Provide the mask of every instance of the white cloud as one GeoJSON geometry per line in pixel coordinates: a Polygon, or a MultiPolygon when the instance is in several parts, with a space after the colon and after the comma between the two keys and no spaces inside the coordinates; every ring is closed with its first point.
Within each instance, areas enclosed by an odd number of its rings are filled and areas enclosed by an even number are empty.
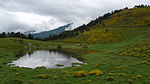
{"type": "Polygon", "coordinates": [[[31,13],[17,12],[11,12],[15,17],[16,15],[16,20],[21,23],[28,25],[29,28],[33,28],[30,30],[37,30],[35,31],[39,32],[43,30],[48,31],[48,30],[56,28],[65,25],[63,24],[68,24],[63,22],[64,21],[61,21],[54,17],[50,16],[44,16],[36,14],[31,13]]]}

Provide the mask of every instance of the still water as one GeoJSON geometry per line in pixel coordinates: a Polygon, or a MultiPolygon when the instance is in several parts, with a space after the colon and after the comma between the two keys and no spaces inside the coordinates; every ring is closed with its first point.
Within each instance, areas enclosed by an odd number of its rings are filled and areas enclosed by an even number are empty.
{"type": "Polygon", "coordinates": [[[36,51],[31,54],[26,53],[26,54],[18,59],[19,60],[12,61],[12,63],[10,63],[11,65],[16,66],[22,67],[33,68],[33,69],[39,67],[54,68],[60,68],[71,67],[72,65],[72,63],[82,63],[80,64],[84,63],[71,56],[69,56],[66,54],[56,51],[51,51],[39,50],[41,51],[36,51]]]}

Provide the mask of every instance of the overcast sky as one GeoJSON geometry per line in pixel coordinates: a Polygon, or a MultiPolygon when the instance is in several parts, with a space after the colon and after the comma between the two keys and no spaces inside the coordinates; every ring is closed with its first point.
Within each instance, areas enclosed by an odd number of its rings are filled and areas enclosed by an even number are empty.
{"type": "Polygon", "coordinates": [[[132,7],[135,5],[141,4],[145,4],[150,5],[150,0],[0,0],[0,32],[8,32],[13,31],[17,32],[18,31],[22,32],[32,30],[36,30],[37,32],[50,30],[69,23],[74,23],[73,27],[76,27],[80,25],[88,23],[91,20],[104,14],[105,13],[113,11],[111,10],[120,9],[126,7],[132,7]]]}

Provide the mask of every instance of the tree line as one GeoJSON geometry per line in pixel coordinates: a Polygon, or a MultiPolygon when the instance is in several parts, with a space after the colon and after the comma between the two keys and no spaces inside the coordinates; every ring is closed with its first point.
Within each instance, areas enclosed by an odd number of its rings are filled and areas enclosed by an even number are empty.
{"type": "Polygon", "coordinates": [[[142,4],[140,5],[135,5],[134,9],[135,8],[141,8],[146,7],[150,7],[150,5],[146,5],[142,4]]]}
{"type": "Polygon", "coordinates": [[[19,38],[32,39],[33,39],[33,36],[31,34],[27,35],[23,35],[25,34],[18,32],[14,33],[16,32],[9,32],[7,33],[3,32],[1,33],[0,34],[0,38],[15,37],[19,38]]]}

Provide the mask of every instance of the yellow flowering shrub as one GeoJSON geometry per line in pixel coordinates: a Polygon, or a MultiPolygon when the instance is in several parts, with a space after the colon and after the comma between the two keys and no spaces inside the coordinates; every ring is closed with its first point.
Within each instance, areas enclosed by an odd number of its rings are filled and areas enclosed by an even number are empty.
{"type": "Polygon", "coordinates": [[[72,72],[68,71],[62,71],[64,72],[67,77],[68,75],[68,77],[72,75],[72,72]]]}
{"type": "Polygon", "coordinates": [[[16,75],[19,75],[21,73],[17,72],[16,71],[16,75]]]}
{"type": "Polygon", "coordinates": [[[88,73],[91,75],[103,75],[103,72],[100,70],[93,70],[88,73]]]}
{"type": "Polygon", "coordinates": [[[65,74],[71,74],[73,72],[68,71],[64,71],[65,74]]]}
{"type": "Polygon", "coordinates": [[[135,75],[137,76],[133,76],[132,79],[135,80],[142,78],[142,75],[135,75]]]}
{"type": "Polygon", "coordinates": [[[125,77],[127,75],[124,73],[120,73],[119,76],[121,77],[125,77]]]}
{"type": "Polygon", "coordinates": [[[49,74],[40,74],[36,76],[39,78],[44,78],[45,79],[51,77],[51,75],[49,74]]]}
{"type": "Polygon", "coordinates": [[[141,78],[143,76],[141,75],[136,75],[137,78],[141,78]]]}
{"type": "Polygon", "coordinates": [[[50,69],[49,72],[54,72],[54,73],[58,71],[54,69],[50,69]]]}
{"type": "Polygon", "coordinates": [[[147,61],[142,61],[137,64],[145,64],[150,65],[150,63],[147,61]]]}
{"type": "Polygon", "coordinates": [[[137,51],[141,51],[141,48],[133,48],[133,50],[137,51]]]}
{"type": "Polygon", "coordinates": [[[54,79],[58,79],[60,77],[56,76],[51,77],[54,79]]]}
{"type": "Polygon", "coordinates": [[[109,76],[114,76],[116,74],[112,73],[108,73],[109,76]]]}
{"type": "Polygon", "coordinates": [[[130,48],[120,52],[119,55],[133,56],[143,58],[150,58],[150,39],[146,39],[146,40],[139,42],[138,42],[134,44],[133,43],[133,48],[130,48]]]}
{"type": "Polygon", "coordinates": [[[126,81],[130,84],[134,81],[130,79],[129,79],[126,81]]]}
{"type": "Polygon", "coordinates": [[[87,80],[88,83],[91,83],[93,81],[91,80],[87,80]]]}
{"type": "Polygon", "coordinates": [[[94,64],[95,67],[98,67],[102,65],[103,64],[94,64]]]}
{"type": "Polygon", "coordinates": [[[119,69],[121,69],[125,67],[123,66],[117,66],[114,68],[119,69]]]}
{"type": "Polygon", "coordinates": [[[83,77],[87,76],[87,72],[85,71],[80,71],[76,72],[74,76],[77,77],[83,77]]]}

